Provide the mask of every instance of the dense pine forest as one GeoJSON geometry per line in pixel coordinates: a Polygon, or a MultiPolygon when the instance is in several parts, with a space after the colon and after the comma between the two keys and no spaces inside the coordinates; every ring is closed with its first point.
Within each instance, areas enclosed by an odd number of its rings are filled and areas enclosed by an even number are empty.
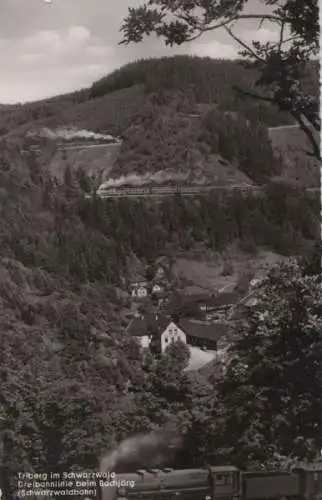
{"type": "MultiPolygon", "coordinates": [[[[48,472],[96,468],[100,454],[130,435],[170,426],[183,440],[166,463],[179,468],[232,462],[239,466],[286,463],[298,457],[312,459],[321,446],[319,396],[321,389],[318,358],[321,342],[316,334],[321,326],[321,290],[319,280],[320,197],[283,177],[283,162],[273,149],[266,128],[293,122],[272,107],[235,94],[232,88],[236,81],[250,88],[255,76],[236,62],[180,57],[168,59],[141,61],[124,67],[82,91],[31,104],[0,109],[0,131],[2,135],[0,154],[0,306],[1,310],[0,403],[4,463],[11,478],[19,470],[48,472]],[[274,268],[267,277],[256,308],[237,328],[240,339],[233,348],[240,356],[220,382],[211,369],[207,374],[184,372],[186,363],[175,348],[160,359],[143,360],[136,342],[124,334],[122,313],[125,304],[118,294],[131,272],[127,257],[133,255],[146,264],[165,254],[173,256],[201,248],[223,255],[231,243],[254,258],[260,249],[269,249],[282,256],[299,257],[274,268]],[[85,126],[123,135],[122,149],[114,167],[113,176],[167,169],[194,172],[207,176],[216,154],[250,181],[263,187],[261,195],[212,195],[187,199],[179,196],[161,201],[83,199],[93,182],[87,172],[67,168],[62,182],[49,174],[45,161],[32,154],[21,156],[21,149],[27,142],[23,135],[34,127],[48,125],[85,126]],[[304,375],[297,359],[298,346],[313,345],[312,354],[305,358],[307,370],[304,375]],[[280,349],[286,322],[288,335],[294,337],[285,355],[291,360],[285,367],[280,349]],[[255,398],[259,378],[264,381],[261,399],[255,398]],[[283,398],[271,398],[275,383],[279,386],[283,398]],[[265,343],[261,334],[267,328],[275,334],[265,343]],[[258,312],[270,310],[264,321],[258,312]],[[258,363],[258,359],[272,359],[272,363],[258,363]],[[107,105],[98,112],[95,102],[107,105]],[[313,410],[308,401],[318,401],[313,410]],[[306,377],[307,385],[301,383],[300,376],[306,377]],[[288,412],[291,400],[295,412],[288,412]],[[249,401],[255,401],[251,414],[249,401]],[[289,384],[278,385],[286,378],[289,384]]],[[[315,67],[302,84],[317,89],[315,67]]],[[[316,170],[308,173],[317,179],[316,170]]]]}

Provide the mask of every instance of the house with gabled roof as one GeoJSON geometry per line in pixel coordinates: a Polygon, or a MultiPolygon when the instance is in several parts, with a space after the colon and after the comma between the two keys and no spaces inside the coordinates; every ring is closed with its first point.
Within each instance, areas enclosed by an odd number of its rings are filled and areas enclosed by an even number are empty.
{"type": "Polygon", "coordinates": [[[151,293],[150,298],[151,298],[151,302],[160,309],[161,309],[165,310],[168,306],[170,298],[169,296],[169,292],[165,291],[160,291],[162,292],[155,293],[151,293]]]}
{"type": "Polygon", "coordinates": [[[240,301],[242,297],[239,292],[228,292],[226,293],[219,293],[219,294],[199,303],[200,308],[205,314],[207,319],[212,319],[215,321],[228,319],[231,312],[236,306],[240,301]]]}
{"type": "Polygon", "coordinates": [[[186,336],[187,344],[194,346],[205,348],[216,351],[221,348],[220,342],[228,331],[228,327],[226,323],[220,323],[208,322],[200,320],[182,319],[179,322],[180,328],[185,332],[186,336]]]}
{"type": "Polygon", "coordinates": [[[136,281],[130,284],[130,291],[132,299],[136,300],[140,300],[144,299],[148,297],[148,285],[146,281],[136,281]]]}
{"type": "Polygon", "coordinates": [[[228,292],[220,293],[214,297],[212,299],[212,303],[211,305],[213,309],[214,310],[218,311],[219,310],[225,310],[229,309],[240,301],[241,297],[241,296],[238,292],[232,291],[234,292],[228,292]]]}
{"type": "Polygon", "coordinates": [[[133,318],[126,329],[127,333],[138,340],[142,348],[152,348],[152,344],[156,348],[156,352],[162,353],[165,351],[169,344],[180,340],[184,343],[186,343],[186,335],[180,328],[180,327],[167,317],[159,314],[160,313],[149,313],[133,318]]]}
{"type": "Polygon", "coordinates": [[[191,316],[193,316],[193,311],[195,311],[195,318],[200,317],[200,315],[207,320],[220,321],[225,318],[226,318],[229,312],[240,299],[240,294],[233,292],[229,293],[213,294],[211,295],[206,293],[182,296],[183,307],[191,311],[191,316]]]}
{"type": "Polygon", "coordinates": [[[156,313],[149,313],[133,318],[126,329],[126,333],[136,338],[143,349],[149,348],[157,353],[162,354],[171,343],[179,341],[190,345],[213,350],[220,349],[220,342],[222,338],[227,332],[228,329],[227,324],[217,323],[186,319],[182,319],[178,321],[174,321],[167,317],[156,313]]]}
{"type": "Polygon", "coordinates": [[[154,285],[153,283],[151,290],[151,294],[159,294],[163,292],[164,290],[164,288],[157,283],[155,283],[154,285]]]}

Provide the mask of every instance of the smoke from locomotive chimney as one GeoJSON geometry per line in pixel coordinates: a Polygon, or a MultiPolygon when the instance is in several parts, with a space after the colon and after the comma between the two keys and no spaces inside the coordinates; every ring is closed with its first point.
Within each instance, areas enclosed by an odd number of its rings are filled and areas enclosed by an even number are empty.
{"type": "Polygon", "coordinates": [[[174,452],[181,445],[181,437],[179,437],[179,433],[172,428],[168,427],[166,429],[145,434],[137,435],[133,437],[126,439],[119,444],[116,449],[103,456],[100,462],[100,468],[101,472],[122,472],[122,469],[129,470],[129,468],[136,469],[140,467],[154,467],[163,465],[170,460],[174,452]]]}

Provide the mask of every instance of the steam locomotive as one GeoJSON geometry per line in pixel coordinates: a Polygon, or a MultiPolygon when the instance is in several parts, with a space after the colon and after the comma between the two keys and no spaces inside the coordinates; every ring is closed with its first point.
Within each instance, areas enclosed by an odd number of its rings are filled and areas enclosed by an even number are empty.
{"type": "Polygon", "coordinates": [[[311,500],[322,500],[322,462],[301,465],[289,472],[274,471],[244,472],[233,466],[209,467],[201,469],[174,470],[170,469],[156,470],[158,469],[140,470],[135,473],[117,475],[116,485],[104,487],[104,480],[99,481],[99,500],[161,499],[200,500],[311,500]]]}

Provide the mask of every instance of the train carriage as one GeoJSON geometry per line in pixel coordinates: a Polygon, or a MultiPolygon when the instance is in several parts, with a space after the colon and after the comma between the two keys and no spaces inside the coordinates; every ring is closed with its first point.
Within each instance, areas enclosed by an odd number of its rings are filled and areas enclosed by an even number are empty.
{"type": "Polygon", "coordinates": [[[242,486],[243,484],[242,498],[246,500],[259,500],[264,499],[268,500],[272,499],[273,500],[281,498],[293,499],[298,498],[300,487],[298,474],[287,472],[264,471],[262,472],[247,472],[242,474],[242,486]]]}
{"type": "Polygon", "coordinates": [[[299,479],[299,487],[301,494],[301,499],[306,500],[322,500],[322,461],[317,462],[308,464],[303,464],[298,467],[293,469],[293,472],[298,475],[299,479]]]}
{"type": "Polygon", "coordinates": [[[134,483],[134,487],[108,488],[100,489],[100,500],[145,500],[170,500],[175,499],[190,500],[322,500],[322,462],[317,462],[312,464],[303,464],[289,472],[277,471],[243,472],[232,466],[210,467],[199,469],[175,470],[168,469],[160,470],[155,469],[138,471],[136,473],[118,475],[117,479],[124,482],[129,481],[134,483]]]}

